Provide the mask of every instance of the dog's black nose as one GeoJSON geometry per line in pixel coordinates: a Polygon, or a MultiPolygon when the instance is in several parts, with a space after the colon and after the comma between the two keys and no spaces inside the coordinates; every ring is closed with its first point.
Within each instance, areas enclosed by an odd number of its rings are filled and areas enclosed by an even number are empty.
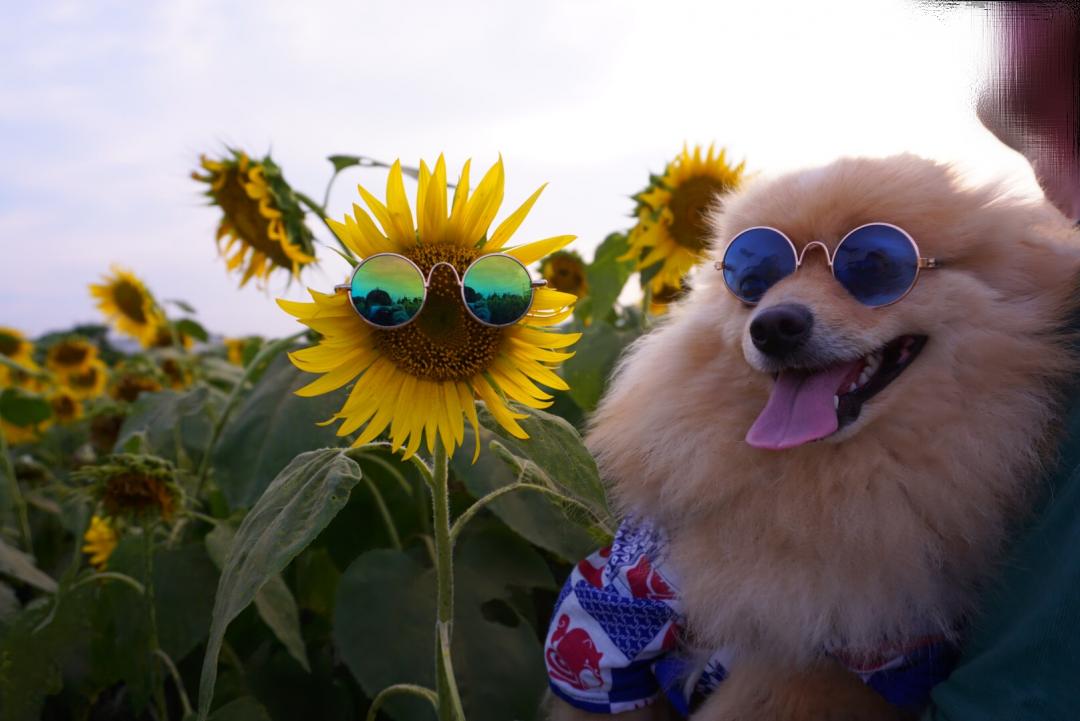
{"type": "Polygon", "coordinates": [[[813,316],[807,307],[796,304],[782,304],[761,310],[751,323],[749,329],[754,345],[764,354],[779,358],[791,353],[800,347],[810,336],[813,324],[813,316]]]}

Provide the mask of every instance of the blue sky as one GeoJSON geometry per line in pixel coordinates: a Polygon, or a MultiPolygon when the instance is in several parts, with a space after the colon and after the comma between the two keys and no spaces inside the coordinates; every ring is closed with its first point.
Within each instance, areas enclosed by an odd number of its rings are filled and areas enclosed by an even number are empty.
{"type": "MultiPolygon", "coordinates": [[[[0,176],[0,322],[34,334],[98,318],[85,287],[116,261],[134,270],[161,297],[191,301],[207,328],[228,334],[292,332],[295,323],[271,302],[276,295],[300,296],[301,287],[237,290],[212,243],[217,211],[202,206],[201,187],[187,177],[199,154],[233,144],[259,155],[270,148],[292,184],[319,198],[331,168],[324,156],[350,152],[410,163],[446,151],[451,176],[468,156],[485,168],[502,152],[507,168],[506,206],[514,207],[543,181],[551,184],[516,237],[520,241],[574,232],[586,257],[607,232],[628,226],[629,196],[686,141],[725,145],[754,171],[772,173],[827,161],[840,155],[910,151],[958,163],[976,178],[1008,176],[1020,193],[1038,192],[1023,160],[994,140],[975,120],[972,105],[990,39],[984,10],[927,10],[907,1],[865,0],[831,3],[671,3],[574,0],[541,3],[335,2],[43,2],[8,4],[0,34],[0,154],[7,169],[0,176]]],[[[358,180],[381,195],[384,173],[352,170],[337,183],[328,208],[339,219],[353,201],[358,180]]],[[[343,279],[344,263],[325,252],[322,265],[304,280],[322,290],[343,279]]]]}

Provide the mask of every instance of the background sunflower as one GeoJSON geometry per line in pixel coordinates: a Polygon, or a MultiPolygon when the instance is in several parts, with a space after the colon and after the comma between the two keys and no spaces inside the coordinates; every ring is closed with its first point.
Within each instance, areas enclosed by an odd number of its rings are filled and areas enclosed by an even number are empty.
{"type": "Polygon", "coordinates": [[[86,370],[99,353],[97,347],[86,339],[75,336],[71,336],[59,340],[50,346],[46,354],[46,364],[49,369],[58,374],[63,374],[86,370]]]}
{"type": "MultiPolygon", "coordinates": [[[[438,436],[449,453],[463,442],[465,416],[475,430],[479,426],[473,399],[482,399],[495,419],[516,438],[528,437],[517,421],[525,417],[508,407],[508,399],[536,409],[550,406],[553,397],[537,384],[562,391],[568,387],[552,368],[573,354],[565,351],[581,334],[552,332],[548,329],[571,316],[576,296],[548,288],[537,288],[529,314],[516,325],[498,329],[478,323],[465,309],[454,274],[442,266],[432,274],[427,302],[415,321],[402,328],[387,330],[371,328],[359,318],[345,293],[325,294],[311,290],[312,304],[279,299],[279,306],[323,337],[318,345],[289,354],[294,364],[302,370],[325,375],[297,391],[300,396],[317,396],[356,381],[342,408],[329,421],[342,420],[337,432],[341,437],[363,429],[353,445],[364,445],[388,430],[393,450],[404,447],[406,458],[417,451],[423,438],[431,452],[438,436]]],[[[528,265],[572,242],[574,236],[558,236],[511,248],[504,247],[538,198],[542,187],[488,233],[503,198],[504,172],[501,159],[492,165],[470,196],[470,163],[465,163],[452,200],[448,204],[445,162],[441,155],[432,170],[421,161],[415,219],[406,197],[400,161],[393,164],[388,177],[385,204],[361,186],[360,193],[371,213],[357,206],[341,223],[329,221],[343,243],[362,258],[381,252],[395,252],[410,258],[425,274],[438,263],[449,263],[461,274],[474,259],[487,253],[504,252],[528,265]]]]}
{"type": "Polygon", "coordinates": [[[117,330],[136,339],[145,347],[149,347],[159,333],[159,327],[165,323],[164,315],[144,283],[132,273],[114,264],[109,275],[103,276],[103,283],[90,285],[90,294],[98,300],[98,307],[110,320],[117,330]]]}
{"type": "Polygon", "coordinates": [[[635,260],[650,295],[656,298],[675,296],[689,270],[702,260],[708,248],[709,236],[706,212],[717,198],[736,189],[742,183],[745,161],[734,166],[728,164],[724,148],[716,152],[712,145],[703,157],[701,146],[695,146],[692,154],[685,145],[682,152],[668,164],[662,176],[654,176],[648,187],[635,196],[637,222],[629,236],[629,250],[622,258],[635,260]]]}
{"type": "Polygon", "coordinates": [[[231,156],[217,159],[201,158],[201,165],[207,174],[193,173],[191,177],[211,185],[206,193],[223,212],[217,233],[218,248],[225,257],[227,270],[241,273],[241,288],[253,277],[265,282],[276,269],[284,270],[290,277],[298,277],[302,267],[314,261],[313,235],[304,222],[304,214],[291,187],[285,182],[280,169],[268,155],[260,161],[253,161],[242,151],[230,150],[231,156]]]}

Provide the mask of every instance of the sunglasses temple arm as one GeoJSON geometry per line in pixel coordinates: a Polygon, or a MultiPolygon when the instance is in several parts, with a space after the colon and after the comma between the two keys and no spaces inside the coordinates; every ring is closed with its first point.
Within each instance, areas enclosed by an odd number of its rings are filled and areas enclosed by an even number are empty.
{"type": "Polygon", "coordinates": [[[538,288],[545,287],[549,281],[542,279],[540,280],[532,280],[530,284],[531,288],[538,288]]]}

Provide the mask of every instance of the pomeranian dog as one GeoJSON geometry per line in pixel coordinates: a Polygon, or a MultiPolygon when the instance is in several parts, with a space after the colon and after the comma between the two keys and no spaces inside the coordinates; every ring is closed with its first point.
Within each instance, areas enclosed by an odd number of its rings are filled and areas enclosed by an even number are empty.
{"type": "Polygon", "coordinates": [[[843,159],[822,168],[757,182],[723,200],[713,217],[713,258],[701,269],[687,298],[628,352],[593,420],[587,439],[624,521],[612,546],[579,563],[558,601],[545,649],[552,691],[551,719],[587,719],[614,713],[626,721],[687,716],[696,721],[913,718],[926,705],[932,684],[946,677],[965,628],[1015,529],[1038,497],[1041,476],[1053,462],[1067,383],[1076,371],[1075,343],[1080,236],[1049,203],[1019,200],[993,187],[967,188],[950,167],[908,155],[879,159],[843,159]]]}

